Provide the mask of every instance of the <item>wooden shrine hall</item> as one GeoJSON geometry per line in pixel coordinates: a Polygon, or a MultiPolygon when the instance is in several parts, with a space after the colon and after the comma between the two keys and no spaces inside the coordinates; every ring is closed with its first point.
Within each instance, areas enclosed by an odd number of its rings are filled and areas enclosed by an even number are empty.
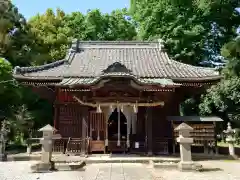
{"type": "Polygon", "coordinates": [[[173,124],[167,117],[180,116],[180,103],[190,96],[201,92],[210,85],[219,81],[222,77],[214,69],[194,66],[175,61],[170,58],[164,49],[163,45],[158,42],[112,41],[97,41],[82,42],[77,40],[73,42],[65,58],[65,59],[41,66],[31,67],[16,67],[14,70],[14,77],[21,83],[30,87],[42,97],[47,99],[53,104],[54,110],[54,114],[53,123],[58,132],[69,147],[77,142],[85,142],[75,147],[75,152],[82,151],[90,153],[99,152],[122,152],[156,154],[162,153],[166,154],[172,152],[174,141],[173,124]]]}

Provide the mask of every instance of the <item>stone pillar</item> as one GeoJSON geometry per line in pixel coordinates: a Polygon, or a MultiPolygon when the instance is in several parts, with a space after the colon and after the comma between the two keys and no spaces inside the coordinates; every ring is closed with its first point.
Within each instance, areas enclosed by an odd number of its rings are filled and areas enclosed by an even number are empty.
{"type": "Polygon", "coordinates": [[[32,153],[32,143],[30,138],[28,139],[27,140],[27,152],[25,153],[30,154],[32,153]]]}
{"type": "Polygon", "coordinates": [[[7,121],[3,121],[2,124],[2,126],[0,130],[0,161],[7,161],[7,155],[5,151],[6,139],[7,131],[6,124],[5,122],[7,121]]]}
{"type": "Polygon", "coordinates": [[[237,158],[235,152],[234,144],[235,142],[234,133],[235,135],[235,131],[236,130],[232,129],[231,124],[229,121],[227,125],[227,130],[222,131],[226,134],[226,142],[228,143],[229,147],[229,155],[235,158],[237,158]]]}
{"type": "Polygon", "coordinates": [[[180,155],[181,161],[180,161],[178,166],[180,170],[184,171],[187,170],[196,170],[198,165],[194,163],[193,163],[192,159],[191,150],[191,144],[193,144],[193,138],[190,137],[190,132],[194,129],[188,125],[184,123],[181,123],[177,128],[176,126],[175,131],[179,131],[179,136],[177,139],[178,144],[179,142],[180,148],[180,155]]]}

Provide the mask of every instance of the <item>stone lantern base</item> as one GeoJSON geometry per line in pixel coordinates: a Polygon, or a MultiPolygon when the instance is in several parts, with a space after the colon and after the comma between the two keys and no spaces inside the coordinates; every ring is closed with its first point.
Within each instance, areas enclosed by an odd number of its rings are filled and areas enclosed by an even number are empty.
{"type": "Polygon", "coordinates": [[[31,166],[31,170],[34,172],[42,172],[51,171],[55,170],[55,166],[54,162],[46,163],[42,162],[38,162],[40,163],[37,163],[31,166]]]}
{"type": "Polygon", "coordinates": [[[178,163],[178,169],[182,171],[198,171],[202,169],[202,165],[194,162],[192,161],[186,162],[182,162],[182,161],[178,163]]]}

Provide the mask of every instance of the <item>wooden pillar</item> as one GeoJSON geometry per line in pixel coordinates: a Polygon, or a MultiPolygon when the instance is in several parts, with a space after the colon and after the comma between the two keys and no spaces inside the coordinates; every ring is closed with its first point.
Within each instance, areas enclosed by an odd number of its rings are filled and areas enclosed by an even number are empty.
{"type": "Polygon", "coordinates": [[[130,106],[127,106],[123,107],[123,112],[127,120],[127,140],[126,142],[127,148],[130,148],[130,134],[132,122],[132,108],[130,106]]]}
{"type": "Polygon", "coordinates": [[[119,106],[117,107],[118,117],[118,135],[117,146],[120,146],[121,144],[121,133],[120,120],[120,116],[121,110],[119,106]]]}
{"type": "Polygon", "coordinates": [[[113,107],[109,106],[111,107],[103,107],[102,110],[104,114],[105,120],[105,125],[106,123],[105,129],[106,127],[105,136],[105,146],[108,146],[108,122],[109,118],[113,111],[113,107]]]}
{"type": "Polygon", "coordinates": [[[215,142],[214,147],[215,145],[214,149],[215,147],[215,154],[218,155],[218,151],[217,138],[217,131],[216,122],[213,122],[214,128],[214,134],[215,142]]]}
{"type": "Polygon", "coordinates": [[[146,107],[145,116],[145,123],[144,121],[145,125],[145,151],[147,154],[148,148],[148,126],[147,128],[148,124],[147,119],[148,119],[148,115],[147,110],[148,112],[147,108],[149,107],[146,107]]]}
{"type": "Polygon", "coordinates": [[[154,107],[151,107],[147,108],[147,135],[148,139],[147,137],[148,141],[148,155],[152,155],[153,138],[152,123],[153,120],[152,117],[153,119],[152,114],[152,108],[154,107]]]}
{"type": "Polygon", "coordinates": [[[58,118],[59,120],[58,115],[58,107],[55,103],[53,106],[54,110],[54,128],[56,129],[60,128],[58,126],[58,118]]]}
{"type": "Polygon", "coordinates": [[[96,114],[97,116],[96,120],[97,118],[97,139],[99,142],[100,138],[100,123],[99,114],[96,114]]]}
{"type": "Polygon", "coordinates": [[[175,138],[174,125],[173,121],[171,121],[171,125],[172,135],[172,150],[173,152],[171,153],[175,154],[176,152],[176,147],[175,138]]]}
{"type": "Polygon", "coordinates": [[[82,141],[83,139],[81,148],[82,153],[83,153],[87,154],[88,152],[88,148],[87,143],[88,139],[87,138],[88,122],[88,107],[83,107],[82,110],[82,133],[81,137],[82,135],[82,141]]]}
{"type": "Polygon", "coordinates": [[[133,134],[135,135],[137,132],[137,112],[133,112],[132,114],[131,112],[131,119],[132,133],[133,134]]]}

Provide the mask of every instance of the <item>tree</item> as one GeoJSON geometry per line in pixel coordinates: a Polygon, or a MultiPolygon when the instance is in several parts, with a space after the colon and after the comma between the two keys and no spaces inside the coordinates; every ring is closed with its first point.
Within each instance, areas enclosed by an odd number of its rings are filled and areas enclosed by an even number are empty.
{"type": "Polygon", "coordinates": [[[237,37],[237,38],[231,41],[225,45],[222,49],[222,55],[226,58],[228,59],[227,66],[224,70],[223,72],[225,76],[225,77],[229,77],[236,76],[240,77],[240,36],[237,37]]]}
{"type": "Polygon", "coordinates": [[[70,38],[68,34],[68,29],[65,28],[64,24],[64,20],[65,14],[62,10],[58,9],[57,8],[56,14],[54,13],[52,9],[48,9],[45,13],[41,15],[39,14],[33,17],[29,20],[29,24],[32,32],[36,38],[35,37],[35,42],[37,45],[35,50],[38,52],[38,57],[37,57],[33,60],[33,64],[37,65],[47,63],[49,63],[53,61],[59,60],[64,58],[66,54],[66,51],[71,40],[71,36],[70,38]]]}
{"type": "Polygon", "coordinates": [[[215,114],[217,115],[222,114],[226,114],[227,118],[231,120],[235,121],[240,119],[240,78],[238,77],[231,77],[233,78],[223,80],[219,83],[218,84],[211,87],[207,92],[205,96],[203,96],[202,102],[200,105],[200,109],[203,114],[207,114],[207,115],[211,114],[215,114]]]}
{"type": "Polygon", "coordinates": [[[74,12],[71,14],[66,16],[65,19],[65,24],[70,31],[70,35],[74,38],[76,38],[82,40],[132,40],[136,38],[136,29],[133,23],[127,19],[127,10],[125,9],[117,10],[113,11],[109,14],[105,14],[101,13],[97,8],[96,10],[92,10],[88,12],[85,16],[82,13],[78,12],[74,12]]]}
{"type": "Polygon", "coordinates": [[[23,16],[19,13],[17,8],[8,0],[5,0],[0,2],[0,57],[3,57],[7,59],[13,66],[19,65],[24,66],[29,64],[29,59],[31,59],[31,46],[33,41],[32,40],[26,21],[23,16]]]}
{"type": "Polygon", "coordinates": [[[18,144],[23,144],[24,136],[26,136],[29,132],[29,128],[32,128],[34,123],[33,122],[32,120],[33,118],[31,114],[26,107],[26,105],[21,105],[16,111],[13,117],[9,120],[10,122],[10,129],[12,129],[11,135],[12,134],[14,138],[13,137],[14,142],[18,144]]]}
{"type": "Polygon", "coordinates": [[[107,14],[105,15],[107,22],[107,31],[105,31],[106,35],[106,38],[103,40],[135,40],[137,35],[136,28],[134,24],[131,20],[126,9],[121,9],[123,10],[116,10],[111,12],[111,14],[107,14]]]}
{"type": "Polygon", "coordinates": [[[2,58],[0,58],[0,115],[3,119],[7,117],[12,113],[11,108],[15,103],[16,101],[16,97],[18,96],[16,88],[14,83],[12,79],[12,67],[10,63],[4,59],[2,58]]]}
{"type": "Polygon", "coordinates": [[[239,38],[236,38],[225,45],[222,50],[222,53],[228,60],[226,67],[223,69],[222,74],[224,75],[224,79],[216,85],[212,86],[202,98],[202,102],[200,105],[200,109],[203,114],[225,114],[226,118],[239,123],[240,117],[240,76],[239,72],[240,68],[240,47],[239,38]]]}
{"type": "Polygon", "coordinates": [[[145,0],[131,0],[133,13],[133,17],[138,26],[140,39],[156,39],[160,38],[165,41],[165,45],[168,51],[173,58],[179,61],[195,65],[205,60],[212,60],[214,61],[219,60],[220,51],[222,46],[231,39],[236,36],[236,30],[239,26],[240,22],[240,15],[236,8],[239,7],[240,2],[236,0],[223,0],[225,1],[213,0],[209,1],[203,0],[145,0]]]}
{"type": "Polygon", "coordinates": [[[111,14],[105,14],[101,13],[98,9],[89,11],[85,16],[79,12],[75,12],[66,15],[62,10],[58,9],[55,14],[52,9],[48,9],[45,13],[41,15],[39,14],[31,18],[29,22],[30,27],[32,32],[35,36],[35,44],[37,44],[35,50],[38,52],[38,56],[33,60],[33,64],[43,64],[62,59],[65,57],[67,49],[68,49],[72,39],[89,40],[131,40],[135,38],[137,33],[136,32],[135,27],[127,18],[127,9],[113,11],[111,14]]]}

